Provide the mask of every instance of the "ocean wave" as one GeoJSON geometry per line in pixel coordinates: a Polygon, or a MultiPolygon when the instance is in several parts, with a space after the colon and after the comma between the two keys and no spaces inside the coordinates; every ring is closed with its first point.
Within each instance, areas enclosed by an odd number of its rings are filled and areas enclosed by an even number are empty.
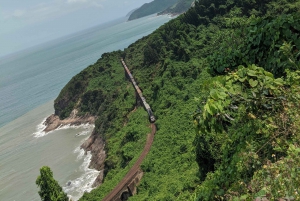
{"type": "MultiPolygon", "coordinates": [[[[85,152],[84,148],[83,150],[80,146],[78,147],[74,150],[75,155],[76,154],[78,154],[77,157],[76,161],[78,161],[82,159],[84,158],[82,157],[84,157],[86,152],[85,152]]],[[[81,144],[85,142],[88,138],[89,137],[86,138],[82,140],[81,139],[81,144]]]]}
{"type": "Polygon", "coordinates": [[[82,131],[76,135],[79,136],[88,135],[95,126],[92,124],[86,123],[88,124],[74,125],[69,124],[67,125],[62,125],[58,127],[58,128],[54,130],[49,132],[45,132],[44,130],[46,127],[46,119],[48,118],[45,118],[41,123],[36,126],[36,132],[33,133],[33,136],[37,138],[43,137],[49,134],[59,130],[73,129],[77,129],[82,128],[86,130],[82,131]]]}
{"type": "Polygon", "coordinates": [[[45,136],[45,135],[48,133],[44,132],[44,130],[46,127],[45,123],[47,118],[44,118],[42,122],[36,126],[36,131],[37,132],[33,133],[33,136],[37,138],[45,136]]]}
{"type": "Polygon", "coordinates": [[[87,152],[87,155],[84,155],[84,150],[76,148],[74,152],[79,154],[77,158],[81,158],[85,156],[82,164],[79,168],[79,171],[82,172],[81,176],[73,180],[68,181],[63,188],[63,189],[73,201],[77,201],[84,193],[85,192],[89,192],[93,189],[94,189],[92,186],[94,182],[99,174],[100,171],[93,169],[88,168],[89,165],[91,160],[92,156],[90,152],[87,152]]]}
{"type": "Polygon", "coordinates": [[[73,129],[77,129],[82,128],[86,129],[86,133],[87,132],[86,134],[84,134],[85,131],[82,132],[81,135],[85,135],[90,131],[88,131],[88,130],[95,127],[93,124],[85,123],[87,124],[73,125],[69,125],[71,124],[66,125],[62,125],[60,126],[56,129],[54,130],[60,130],[73,129]]]}

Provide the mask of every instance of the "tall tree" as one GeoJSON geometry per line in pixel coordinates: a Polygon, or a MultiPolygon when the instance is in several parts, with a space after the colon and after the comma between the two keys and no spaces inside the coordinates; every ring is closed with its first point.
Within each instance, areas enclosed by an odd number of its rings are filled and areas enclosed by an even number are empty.
{"type": "Polygon", "coordinates": [[[53,177],[53,173],[49,167],[47,166],[43,166],[40,170],[40,174],[37,178],[36,183],[40,189],[40,191],[38,192],[40,196],[42,201],[67,201],[69,200],[66,193],[63,192],[62,188],[58,183],[53,177]]]}

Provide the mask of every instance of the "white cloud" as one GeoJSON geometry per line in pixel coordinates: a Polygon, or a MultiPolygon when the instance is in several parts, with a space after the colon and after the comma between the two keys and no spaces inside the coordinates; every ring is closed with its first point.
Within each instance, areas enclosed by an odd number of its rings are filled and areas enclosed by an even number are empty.
{"type": "Polygon", "coordinates": [[[101,8],[104,6],[99,2],[105,1],[103,0],[67,0],[67,3],[70,4],[79,4],[89,6],[93,6],[101,8]]]}
{"type": "Polygon", "coordinates": [[[67,3],[83,3],[88,2],[88,0],[67,0],[67,3]]]}
{"type": "MultiPolygon", "coordinates": [[[[89,12],[88,8],[89,9],[102,9],[105,7],[101,4],[104,0],[50,0],[46,3],[41,3],[33,5],[25,5],[18,7],[6,8],[0,7],[0,26],[1,24],[0,33],[0,37],[3,37],[3,35],[13,33],[22,29],[29,26],[34,27],[35,25],[46,24],[49,22],[54,21],[58,19],[64,19],[64,16],[70,16],[77,11],[82,10],[86,10],[85,13],[89,12]]],[[[40,2],[46,2],[45,0],[40,2]]],[[[103,12],[99,12],[100,14],[103,12]]]]}
{"type": "Polygon", "coordinates": [[[96,7],[101,8],[105,7],[101,4],[96,2],[95,2],[91,3],[96,7]]]}
{"type": "Polygon", "coordinates": [[[19,9],[15,10],[12,14],[12,16],[17,17],[21,17],[27,12],[24,10],[19,9]]]}
{"type": "Polygon", "coordinates": [[[18,18],[23,21],[25,21],[29,23],[33,23],[38,21],[42,21],[46,19],[56,18],[81,9],[89,8],[90,7],[101,8],[105,7],[100,3],[104,0],[55,0],[50,3],[41,3],[37,5],[28,8],[16,9],[12,11],[7,11],[3,13],[4,19],[5,20],[14,19],[18,18]]]}

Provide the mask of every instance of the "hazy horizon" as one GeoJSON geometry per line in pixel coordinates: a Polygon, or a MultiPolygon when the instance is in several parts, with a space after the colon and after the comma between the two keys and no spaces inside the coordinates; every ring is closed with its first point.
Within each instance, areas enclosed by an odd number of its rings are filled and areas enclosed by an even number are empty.
{"type": "Polygon", "coordinates": [[[3,1],[0,5],[0,22],[1,26],[0,33],[0,42],[1,46],[0,53],[0,58],[23,50],[41,44],[69,35],[119,19],[126,16],[131,11],[152,0],[117,0],[113,1],[99,0],[27,0],[26,2],[14,0],[1,0],[3,1]]]}

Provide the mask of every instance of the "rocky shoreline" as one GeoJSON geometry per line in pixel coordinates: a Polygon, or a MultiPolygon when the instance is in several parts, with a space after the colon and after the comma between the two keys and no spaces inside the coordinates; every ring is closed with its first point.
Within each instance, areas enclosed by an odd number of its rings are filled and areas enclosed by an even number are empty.
{"type": "Polygon", "coordinates": [[[48,132],[52,131],[60,127],[60,126],[71,125],[91,124],[94,124],[96,119],[97,118],[91,115],[79,116],[77,116],[78,111],[75,108],[71,113],[69,117],[65,119],[61,120],[58,115],[53,114],[48,117],[45,121],[45,125],[46,127],[43,131],[47,133],[48,132]]]}
{"type": "Polygon", "coordinates": [[[81,148],[85,150],[85,152],[90,151],[92,155],[91,161],[89,165],[89,168],[92,168],[97,170],[100,171],[99,174],[93,184],[92,187],[96,187],[102,184],[104,175],[104,163],[106,158],[105,145],[104,140],[95,132],[93,132],[91,136],[81,145],[81,148]]]}
{"type": "MultiPolygon", "coordinates": [[[[85,150],[86,154],[89,150],[90,151],[92,155],[91,161],[89,165],[89,168],[98,170],[100,172],[98,176],[94,182],[92,186],[95,187],[99,186],[103,181],[104,171],[104,163],[106,158],[105,145],[105,144],[102,138],[97,133],[93,131],[93,132],[89,138],[81,145],[81,148],[85,150]]],[[[95,124],[96,117],[91,115],[77,116],[78,110],[74,109],[68,118],[61,120],[58,115],[53,114],[48,117],[45,122],[46,127],[43,131],[47,133],[48,132],[52,131],[62,126],[69,125],[95,124]]]]}

